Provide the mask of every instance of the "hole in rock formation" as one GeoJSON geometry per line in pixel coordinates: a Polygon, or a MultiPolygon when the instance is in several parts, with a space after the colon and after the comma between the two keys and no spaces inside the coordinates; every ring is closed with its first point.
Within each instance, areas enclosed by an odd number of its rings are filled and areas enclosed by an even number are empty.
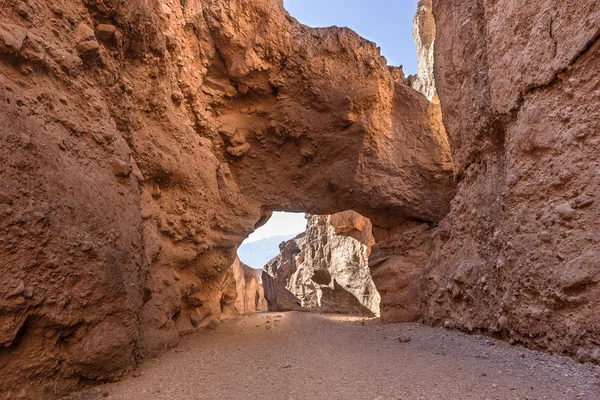
{"type": "Polygon", "coordinates": [[[306,230],[306,219],[303,213],[274,212],[265,224],[263,220],[257,222],[257,225],[264,224],[254,231],[242,244],[238,249],[238,254],[240,261],[255,269],[262,270],[265,265],[280,252],[279,245],[283,242],[288,241],[306,230]]]}

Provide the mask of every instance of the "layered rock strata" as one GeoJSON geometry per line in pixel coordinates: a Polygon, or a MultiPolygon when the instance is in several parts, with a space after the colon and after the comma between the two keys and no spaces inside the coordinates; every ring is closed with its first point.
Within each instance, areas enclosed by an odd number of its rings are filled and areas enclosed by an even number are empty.
{"type": "Polygon", "coordinates": [[[449,149],[439,112],[426,98],[407,86],[401,70],[388,68],[376,46],[347,29],[312,29],[301,25],[284,11],[281,0],[98,1],[31,1],[2,3],[0,11],[0,142],[0,273],[6,283],[0,290],[0,392],[13,397],[45,399],[92,382],[118,379],[129,373],[142,358],[176,345],[180,334],[235,315],[236,290],[231,278],[237,245],[275,209],[329,214],[353,208],[385,229],[411,220],[438,221],[448,212],[454,188],[449,149]]]}
{"type": "Polygon", "coordinates": [[[337,313],[379,316],[380,296],[370,275],[368,259],[374,241],[371,222],[356,212],[347,211],[331,215],[309,215],[306,232],[291,240],[280,244],[281,253],[266,265],[263,274],[266,297],[270,311],[297,310],[304,310],[329,313],[337,313]]]}

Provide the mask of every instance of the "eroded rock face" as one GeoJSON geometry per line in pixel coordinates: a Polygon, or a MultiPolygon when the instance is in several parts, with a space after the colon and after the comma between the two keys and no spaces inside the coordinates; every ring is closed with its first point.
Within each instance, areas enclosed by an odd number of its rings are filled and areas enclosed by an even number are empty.
{"type": "Polygon", "coordinates": [[[368,258],[374,241],[371,222],[353,210],[330,215],[309,215],[306,232],[291,240],[280,244],[281,253],[266,265],[263,274],[266,298],[271,311],[295,310],[379,316],[380,296],[371,277],[368,264],[368,258]]]}
{"type": "Polygon", "coordinates": [[[378,225],[394,225],[401,218],[439,220],[445,213],[453,183],[450,174],[452,166],[438,109],[405,85],[401,71],[390,70],[374,45],[346,29],[307,29],[285,15],[274,2],[249,2],[243,15],[225,12],[232,7],[227,1],[215,2],[205,13],[217,48],[224,60],[228,73],[227,78],[245,92],[215,105],[218,118],[208,121],[203,134],[214,137],[216,153],[225,157],[240,192],[263,207],[327,214],[346,209],[353,209],[372,218],[378,225]],[[236,34],[235,29],[240,26],[244,34],[236,34]],[[339,89],[352,87],[352,92],[339,89]]]}
{"type": "Polygon", "coordinates": [[[439,225],[426,283],[427,320],[463,329],[493,332],[518,342],[559,352],[594,354],[600,340],[600,322],[597,311],[600,307],[599,206],[596,195],[600,192],[598,153],[600,142],[600,99],[598,89],[600,5],[599,1],[559,2],[545,0],[534,2],[433,1],[438,32],[435,48],[435,63],[438,91],[452,147],[459,187],[450,215],[439,225]]]}
{"type": "Polygon", "coordinates": [[[409,84],[416,90],[424,94],[429,100],[435,104],[439,104],[439,99],[437,95],[434,73],[434,47],[436,32],[436,27],[432,7],[432,0],[420,0],[417,6],[417,11],[414,18],[413,34],[417,50],[418,71],[416,75],[409,77],[409,84]]]}
{"type": "MultiPolygon", "coordinates": [[[[436,230],[436,226],[422,221],[408,221],[399,225],[386,229],[379,227],[375,230],[376,242],[369,260],[371,274],[381,296],[381,319],[387,322],[411,322],[421,320],[423,316],[422,280],[432,251],[432,237],[436,230]]],[[[431,0],[419,0],[414,21],[413,34],[417,48],[418,74],[408,78],[408,84],[427,98],[442,116],[437,94],[434,73],[434,46],[436,30],[431,0]]]]}
{"type": "MultiPolygon", "coordinates": [[[[44,16],[31,14],[31,19],[21,19],[15,14],[17,21],[0,23],[0,191],[0,274],[2,278],[0,291],[0,396],[38,398],[52,394],[55,379],[61,389],[75,388],[82,379],[116,379],[131,369],[141,354],[141,329],[140,310],[150,293],[150,263],[143,253],[143,225],[140,209],[141,190],[137,179],[120,167],[133,164],[131,149],[111,115],[111,107],[102,88],[85,81],[82,59],[72,53],[61,53],[60,39],[74,33],[61,30],[57,36],[32,27],[44,16]],[[72,77],[66,67],[76,60],[77,78],[72,77]]],[[[70,37],[68,42],[74,52],[75,43],[70,37]]]]}
{"type": "Polygon", "coordinates": [[[269,311],[280,311],[299,310],[303,309],[301,300],[288,288],[288,282],[293,274],[297,272],[302,259],[298,257],[304,244],[304,240],[305,232],[296,237],[279,245],[280,253],[265,266],[262,275],[265,298],[267,302],[269,311]]]}
{"type": "Polygon", "coordinates": [[[432,249],[432,234],[435,230],[427,223],[411,221],[389,230],[376,232],[377,242],[372,248],[372,253],[368,260],[372,278],[381,296],[381,307],[380,314],[383,321],[388,322],[410,322],[417,321],[423,318],[422,309],[423,300],[421,290],[422,278],[428,264],[432,249]]]}
{"type": "MultiPolygon", "coordinates": [[[[371,256],[374,281],[381,289],[383,318],[410,320],[418,317],[416,277],[432,247],[420,296],[427,322],[490,332],[533,346],[579,354],[582,361],[597,358],[600,329],[597,312],[600,296],[598,254],[600,167],[597,160],[600,105],[598,87],[600,6],[597,1],[432,1],[437,30],[434,48],[437,90],[450,138],[459,188],[455,199],[451,157],[439,108],[408,86],[401,70],[387,67],[375,46],[346,29],[309,29],[291,18],[277,0],[85,1],[3,2],[0,42],[0,273],[5,283],[0,290],[0,392],[7,397],[49,399],[87,382],[120,379],[144,357],[175,345],[180,334],[236,315],[251,306],[251,297],[242,299],[231,267],[238,244],[275,209],[325,214],[354,209],[373,222],[378,243],[371,256]]],[[[417,18],[422,84],[412,84],[433,100],[430,74],[432,33],[427,1],[421,1],[417,18]]]]}
{"type": "Polygon", "coordinates": [[[447,213],[454,190],[449,149],[438,109],[406,84],[401,70],[389,69],[375,46],[346,29],[311,29],[299,24],[284,11],[281,1],[261,0],[115,1],[33,1],[4,3],[0,33],[0,136],[0,273],[6,283],[0,294],[0,379],[3,392],[42,400],[90,381],[119,379],[144,357],[175,345],[180,334],[236,315],[237,291],[231,269],[237,247],[254,228],[266,221],[272,209],[329,214],[352,208],[386,228],[412,220],[437,221],[447,213]]]}
{"type": "Polygon", "coordinates": [[[234,276],[236,282],[237,294],[235,301],[235,307],[240,315],[248,315],[257,312],[267,310],[267,303],[264,294],[264,290],[262,284],[262,270],[256,270],[243,263],[237,257],[232,267],[234,276]]]}

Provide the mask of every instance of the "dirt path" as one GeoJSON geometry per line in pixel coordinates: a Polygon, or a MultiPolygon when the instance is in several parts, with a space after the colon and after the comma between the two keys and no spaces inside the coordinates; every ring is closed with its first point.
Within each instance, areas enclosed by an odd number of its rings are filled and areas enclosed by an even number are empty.
{"type": "Polygon", "coordinates": [[[224,325],[213,331],[204,331],[185,338],[180,346],[157,359],[147,361],[141,368],[141,375],[116,384],[107,385],[73,397],[79,400],[100,398],[116,400],[158,399],[173,400],[227,399],[271,399],[275,400],[302,399],[361,399],[370,400],[405,399],[447,400],[454,399],[577,399],[600,400],[600,367],[579,364],[568,358],[530,351],[486,338],[412,324],[386,324],[354,318],[294,313],[269,313],[249,317],[224,325]],[[398,337],[411,340],[402,344],[398,337]]]}

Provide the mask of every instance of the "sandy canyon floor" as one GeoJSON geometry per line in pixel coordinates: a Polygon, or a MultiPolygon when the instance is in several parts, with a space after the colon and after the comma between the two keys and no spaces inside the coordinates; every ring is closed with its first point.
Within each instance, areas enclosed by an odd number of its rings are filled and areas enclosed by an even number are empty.
{"type": "Polygon", "coordinates": [[[582,365],[569,358],[531,351],[481,336],[474,336],[413,324],[383,324],[378,321],[342,316],[327,316],[292,312],[288,313],[262,313],[223,325],[215,330],[199,332],[185,338],[180,346],[156,359],[147,360],[134,377],[119,383],[106,385],[68,397],[74,400],[106,399],[111,400],[163,399],[174,400],[225,399],[271,399],[275,400],[318,399],[363,399],[367,400],[458,399],[577,399],[600,400],[600,367],[589,364],[582,365]]]}

